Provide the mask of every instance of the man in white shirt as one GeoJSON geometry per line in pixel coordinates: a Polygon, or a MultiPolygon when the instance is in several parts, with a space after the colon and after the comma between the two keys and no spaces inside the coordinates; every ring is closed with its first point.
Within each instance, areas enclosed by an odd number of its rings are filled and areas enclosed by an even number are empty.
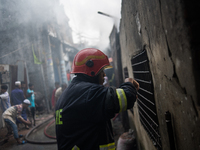
{"type": "Polygon", "coordinates": [[[21,114],[24,109],[29,108],[27,107],[31,104],[29,100],[27,99],[25,99],[22,104],[16,105],[13,106],[9,108],[4,112],[2,116],[4,121],[7,125],[8,132],[10,133],[10,128],[12,128],[14,136],[14,137],[16,140],[18,144],[25,144],[26,142],[27,141],[22,141],[19,139],[20,137],[18,134],[18,129],[16,123],[16,118],[18,118],[18,120],[27,125],[31,125],[31,123],[28,119],[27,121],[22,118],[21,114]]]}
{"type": "Polygon", "coordinates": [[[58,88],[55,93],[55,102],[57,102],[57,101],[61,95],[63,91],[67,88],[67,84],[65,83],[64,83],[61,85],[62,86],[58,88]]]}
{"type": "Polygon", "coordinates": [[[1,101],[1,105],[3,112],[10,107],[11,107],[9,94],[8,93],[7,91],[8,87],[7,85],[2,85],[1,88],[1,92],[0,97],[1,101]]]}

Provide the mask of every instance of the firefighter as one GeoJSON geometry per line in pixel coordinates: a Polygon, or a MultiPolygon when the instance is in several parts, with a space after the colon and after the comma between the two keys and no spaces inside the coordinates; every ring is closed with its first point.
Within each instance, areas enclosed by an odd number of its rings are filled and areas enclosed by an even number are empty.
{"type": "Polygon", "coordinates": [[[103,85],[105,73],[103,69],[110,66],[107,56],[99,50],[92,48],[88,48],[82,50],[77,53],[73,61],[72,69],[71,73],[76,75],[76,76],[66,90],[63,92],[56,105],[56,132],[58,149],[61,150],[115,150],[115,145],[113,137],[113,133],[111,124],[110,119],[114,117],[116,113],[132,108],[136,99],[137,90],[139,89],[139,85],[136,81],[131,78],[127,78],[123,84],[119,88],[109,87],[104,87],[103,85]]]}

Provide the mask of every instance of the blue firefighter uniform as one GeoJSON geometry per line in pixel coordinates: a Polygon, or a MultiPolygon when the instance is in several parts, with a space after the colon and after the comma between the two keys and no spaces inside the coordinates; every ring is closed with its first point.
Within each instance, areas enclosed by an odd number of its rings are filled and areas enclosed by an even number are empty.
{"type": "Polygon", "coordinates": [[[77,76],[73,80],[67,89],[63,93],[59,99],[56,105],[56,132],[58,148],[60,150],[115,150],[115,145],[113,137],[113,133],[111,124],[110,119],[114,117],[115,113],[118,113],[127,109],[132,108],[136,99],[136,89],[131,82],[123,83],[119,88],[109,87],[105,87],[101,85],[92,82],[86,78],[81,77],[77,76]]]}

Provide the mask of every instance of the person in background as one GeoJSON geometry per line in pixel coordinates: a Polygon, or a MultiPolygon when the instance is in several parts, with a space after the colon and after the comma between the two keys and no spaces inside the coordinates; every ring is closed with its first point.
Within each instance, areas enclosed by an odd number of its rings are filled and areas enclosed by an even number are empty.
{"type": "Polygon", "coordinates": [[[52,93],[52,99],[51,97],[52,106],[52,110],[54,110],[55,104],[55,94],[56,90],[60,87],[60,83],[59,82],[55,82],[55,88],[52,93]]]}
{"type": "Polygon", "coordinates": [[[69,84],[71,81],[71,77],[70,70],[67,70],[67,78],[69,84]]]}
{"type": "Polygon", "coordinates": [[[35,106],[37,106],[37,104],[35,104],[35,95],[36,93],[32,90],[34,89],[34,85],[31,83],[29,83],[29,89],[27,90],[27,94],[26,95],[28,100],[29,100],[31,104],[30,107],[29,105],[31,114],[34,124],[35,127],[35,106]]]}
{"type": "MultiPolygon", "coordinates": [[[[21,81],[21,89],[23,92],[25,100],[27,98],[26,94],[27,96],[26,92],[27,94],[27,87],[25,82],[23,81],[21,81]]],[[[29,120],[31,120],[29,119],[33,117],[32,116],[31,111],[29,106],[26,110],[26,115],[29,120]]],[[[28,128],[30,127],[26,126],[27,129],[30,129],[28,128]]],[[[23,112],[23,114],[24,114],[24,113],[23,112]]]]}
{"type": "Polygon", "coordinates": [[[3,112],[10,107],[11,107],[9,94],[8,93],[7,91],[8,87],[7,85],[1,85],[1,92],[0,97],[1,101],[1,105],[3,112]]]}
{"type": "Polygon", "coordinates": [[[25,99],[26,97],[26,91],[27,87],[26,89],[26,83],[23,81],[21,81],[21,90],[23,91],[24,97],[25,99]]]}
{"type": "Polygon", "coordinates": [[[106,87],[110,86],[109,85],[108,77],[106,76],[105,75],[103,85],[106,87]]]}
{"type": "MultiPolygon", "coordinates": [[[[16,81],[15,84],[15,88],[16,89],[12,90],[11,95],[11,99],[12,105],[17,105],[22,104],[23,100],[25,99],[23,91],[19,88],[21,88],[21,83],[20,81],[16,81]]],[[[24,120],[27,120],[26,109],[23,109],[22,113],[21,114],[24,120]]],[[[16,122],[18,127],[19,127],[19,124],[22,123],[21,121],[16,118],[16,122]]],[[[29,129],[28,125],[27,127],[26,125],[25,128],[29,129]]]]}
{"type": "Polygon", "coordinates": [[[62,86],[58,88],[55,93],[55,102],[57,102],[57,101],[61,95],[63,91],[67,88],[67,84],[65,83],[64,83],[61,85],[62,86]]]}
{"type": "Polygon", "coordinates": [[[8,129],[8,133],[11,133],[11,127],[12,129],[14,134],[14,138],[15,138],[18,144],[23,144],[27,142],[24,141],[20,141],[22,140],[18,139],[24,135],[18,135],[18,131],[17,126],[15,120],[17,119],[15,119],[17,116],[18,120],[19,120],[23,123],[27,125],[31,125],[30,121],[27,121],[22,118],[21,114],[23,110],[24,109],[25,109],[30,105],[30,101],[26,99],[25,99],[22,104],[16,105],[13,106],[9,108],[4,112],[2,116],[4,121],[5,121],[6,125],[6,126],[8,129]]]}
{"type": "Polygon", "coordinates": [[[24,96],[23,91],[19,88],[21,88],[21,82],[20,81],[16,81],[15,84],[15,88],[16,89],[12,90],[11,95],[11,99],[12,105],[15,105],[22,104],[23,100],[25,99],[24,96]]]}

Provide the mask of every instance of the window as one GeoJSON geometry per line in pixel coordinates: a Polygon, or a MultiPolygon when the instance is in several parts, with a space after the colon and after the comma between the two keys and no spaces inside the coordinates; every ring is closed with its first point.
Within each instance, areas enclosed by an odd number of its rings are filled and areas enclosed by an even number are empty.
{"type": "Polygon", "coordinates": [[[148,59],[146,50],[145,50],[140,53],[132,58],[131,61],[132,66],[133,70],[134,77],[136,81],[140,84],[140,88],[138,92],[138,97],[137,101],[138,105],[140,119],[141,123],[151,139],[156,148],[159,150],[162,148],[161,143],[161,139],[159,131],[158,116],[157,118],[156,106],[154,96],[154,89],[153,85],[152,78],[149,66],[149,61],[148,59]]]}

